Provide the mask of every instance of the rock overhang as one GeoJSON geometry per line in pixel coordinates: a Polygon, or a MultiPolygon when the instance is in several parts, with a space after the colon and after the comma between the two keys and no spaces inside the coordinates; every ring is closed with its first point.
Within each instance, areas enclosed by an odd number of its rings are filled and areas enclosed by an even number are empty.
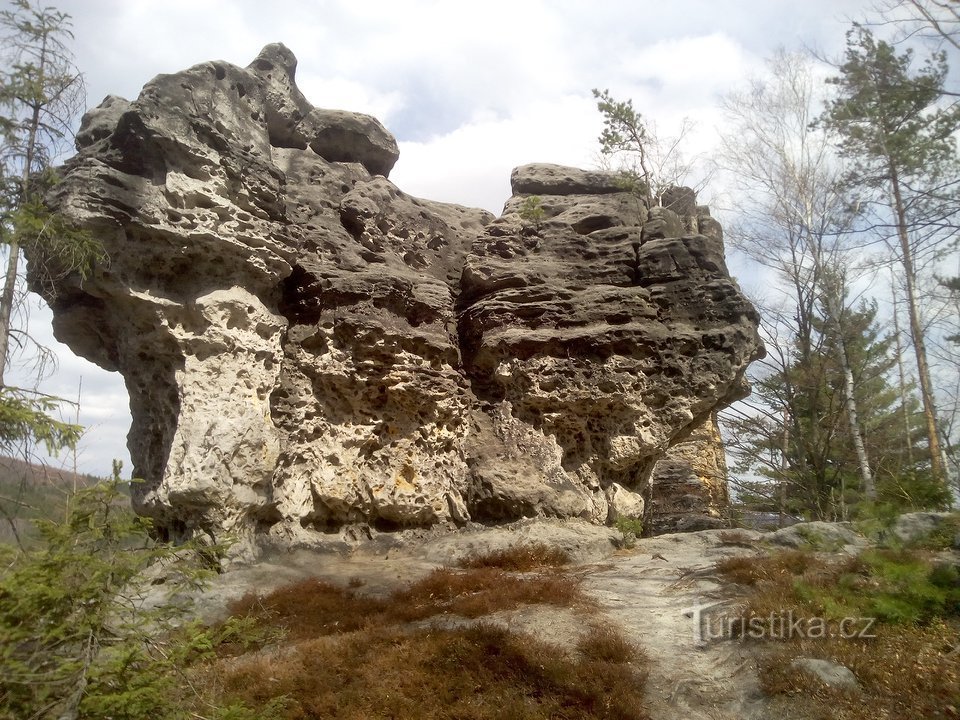
{"type": "Polygon", "coordinates": [[[744,369],[761,351],[755,311],[726,271],[720,226],[688,189],[675,189],[667,207],[649,207],[611,174],[545,164],[521,166],[511,174],[513,193],[502,215],[411,197],[387,179],[398,156],[396,140],[375,118],[313,107],[295,85],[296,58],[284,45],[272,43],[245,69],[217,61],[153,79],[132,103],[113,96],[83,118],[77,149],[50,201],[64,214],[99,237],[112,259],[86,280],[63,277],[51,294],[58,337],[88,359],[125,375],[134,420],[128,440],[136,474],[144,479],[134,503],[171,537],[198,532],[283,537],[295,542],[357,524],[383,529],[546,515],[608,522],[642,508],[658,461],[744,390],[744,369]],[[546,212],[542,222],[525,219],[522,205],[535,194],[546,212]]]}

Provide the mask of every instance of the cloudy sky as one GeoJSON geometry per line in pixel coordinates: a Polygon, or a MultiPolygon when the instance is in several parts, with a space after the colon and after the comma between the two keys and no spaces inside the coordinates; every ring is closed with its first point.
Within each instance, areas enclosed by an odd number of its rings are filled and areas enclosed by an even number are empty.
{"type": "MultiPolygon", "coordinates": [[[[215,58],[246,66],[267,42],[284,42],[299,59],[297,82],[313,105],[366,112],[377,116],[398,137],[401,157],[390,179],[411,194],[499,211],[509,194],[509,173],[514,166],[537,161],[593,167],[598,163],[597,138],[602,124],[590,88],[609,88],[615,98],[627,98],[665,134],[673,133],[685,116],[697,123],[690,145],[691,152],[709,152],[722,119],[717,109],[717,97],[743,83],[777,47],[812,48],[827,56],[839,55],[849,23],[869,11],[872,0],[659,0],[561,0],[411,1],[314,0],[42,0],[72,15],[76,64],[86,76],[89,106],[96,106],[108,93],[133,99],[150,78],[215,58]]],[[[130,422],[123,380],[75,357],[49,334],[49,315],[39,306],[31,310],[32,328],[54,346],[60,365],[42,387],[48,392],[81,400],[80,422],[89,428],[78,458],[80,471],[107,475],[112,458],[121,458],[130,470],[124,439],[130,422]]],[[[748,268],[733,266],[746,284],[748,268]]]]}

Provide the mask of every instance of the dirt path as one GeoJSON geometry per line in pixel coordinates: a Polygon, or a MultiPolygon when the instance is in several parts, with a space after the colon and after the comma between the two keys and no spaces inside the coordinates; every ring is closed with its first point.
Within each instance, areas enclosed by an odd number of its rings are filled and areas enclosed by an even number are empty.
{"type": "Polygon", "coordinates": [[[644,647],[650,659],[650,674],[647,693],[650,715],[657,720],[748,720],[771,717],[758,686],[752,658],[748,649],[736,641],[718,641],[705,644],[698,643],[691,608],[717,602],[720,586],[710,575],[713,564],[719,558],[750,551],[743,548],[720,545],[716,530],[700,533],[666,536],[641,540],[630,553],[620,553],[586,573],[584,590],[601,604],[607,616],[621,626],[644,647]]]}

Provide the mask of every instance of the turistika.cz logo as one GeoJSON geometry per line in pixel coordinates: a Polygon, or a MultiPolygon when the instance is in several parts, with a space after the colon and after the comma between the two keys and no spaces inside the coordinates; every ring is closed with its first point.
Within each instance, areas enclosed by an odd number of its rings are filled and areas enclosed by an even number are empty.
{"type": "Polygon", "coordinates": [[[873,631],[875,618],[861,617],[848,617],[837,620],[828,620],[824,618],[798,616],[791,610],[784,612],[773,612],[766,616],[746,616],[734,613],[725,613],[721,609],[729,603],[717,602],[709,604],[693,606],[682,610],[683,616],[692,618],[694,642],[698,645],[704,645],[723,640],[784,640],[808,638],[813,639],[833,638],[848,639],[870,639],[876,637],[873,631]]]}

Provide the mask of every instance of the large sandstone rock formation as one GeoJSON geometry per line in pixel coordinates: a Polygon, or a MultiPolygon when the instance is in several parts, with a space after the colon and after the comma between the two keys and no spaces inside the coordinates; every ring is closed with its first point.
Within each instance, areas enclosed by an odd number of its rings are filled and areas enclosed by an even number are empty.
{"type": "Polygon", "coordinates": [[[112,96],[83,119],[77,150],[51,200],[59,210],[101,239],[111,259],[86,280],[71,275],[45,287],[54,312],[54,333],[77,353],[125,377],[134,418],[128,441],[138,485],[134,505],[171,538],[202,532],[293,541],[358,525],[382,529],[474,521],[493,522],[534,515],[584,518],[599,523],[640,514],[657,460],[745,391],[744,369],[760,352],[756,313],[727,274],[719,226],[684,188],[665,196],[664,207],[648,208],[607,174],[543,165],[519,167],[512,176],[513,194],[499,219],[484,211],[412,198],[386,179],[399,154],[393,137],[373,117],[312,107],[294,85],[295,58],[283,45],[268,45],[247,69],[215,61],[152,80],[133,103],[112,96]],[[538,195],[543,218],[521,211],[538,195]]]}

